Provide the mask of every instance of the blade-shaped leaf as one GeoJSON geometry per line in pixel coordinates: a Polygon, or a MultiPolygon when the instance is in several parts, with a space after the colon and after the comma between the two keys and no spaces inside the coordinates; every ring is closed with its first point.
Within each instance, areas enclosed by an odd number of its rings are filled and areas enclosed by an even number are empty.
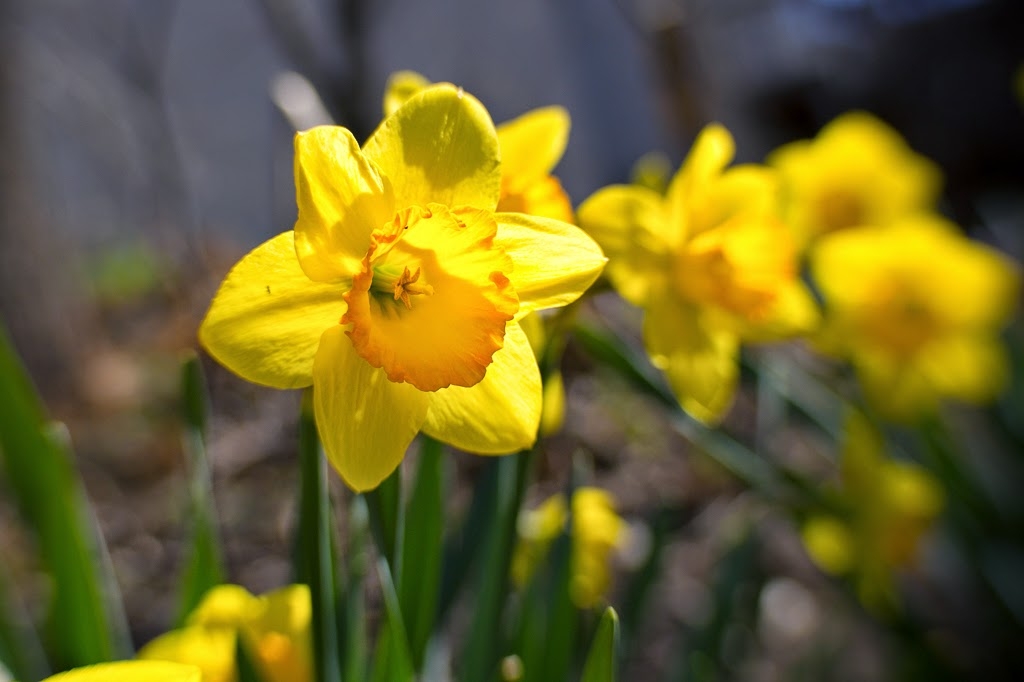
{"type": "Polygon", "coordinates": [[[489,680],[497,668],[502,617],[508,592],[509,571],[516,534],[516,526],[533,452],[523,452],[516,456],[502,457],[496,460],[498,482],[497,493],[492,500],[494,522],[483,547],[483,560],[477,580],[474,611],[467,643],[464,647],[460,680],[489,680]]]}
{"type": "Polygon", "coordinates": [[[312,602],[312,620],[314,663],[318,680],[341,680],[338,650],[336,603],[335,562],[332,550],[332,519],[327,477],[327,464],[321,450],[312,409],[312,394],[308,390],[303,397],[299,428],[301,480],[296,556],[296,581],[309,585],[312,602]]]}
{"type": "Polygon", "coordinates": [[[404,682],[413,680],[415,675],[412,658],[398,597],[387,560],[382,557],[378,560],[377,566],[384,604],[385,618],[378,644],[374,668],[374,679],[390,682],[404,682]]]}
{"type": "Polygon", "coordinates": [[[213,497],[209,463],[206,451],[205,431],[208,411],[206,385],[198,358],[193,355],[185,360],[182,367],[182,380],[183,448],[189,468],[190,518],[191,523],[187,562],[184,571],[176,623],[180,628],[208,590],[224,581],[224,572],[213,497]]]}
{"type": "Polygon", "coordinates": [[[106,565],[102,552],[100,539],[91,525],[82,485],[66,449],[45,422],[41,405],[4,332],[0,329],[0,452],[12,492],[23,516],[36,536],[42,560],[53,582],[54,588],[48,623],[54,650],[55,667],[64,668],[103,662],[128,653],[119,638],[122,608],[104,588],[115,583],[112,577],[101,575],[106,565]]]}
{"type": "Polygon", "coordinates": [[[600,620],[584,665],[581,682],[612,682],[616,679],[617,663],[617,654],[619,635],[619,621],[615,610],[610,606],[605,609],[600,620]]]}
{"type": "Polygon", "coordinates": [[[404,547],[402,553],[403,566],[400,574],[399,593],[403,616],[407,627],[411,652],[415,669],[421,668],[426,647],[434,628],[439,597],[444,516],[444,495],[442,487],[442,445],[433,439],[423,438],[419,467],[405,517],[404,547]]]}

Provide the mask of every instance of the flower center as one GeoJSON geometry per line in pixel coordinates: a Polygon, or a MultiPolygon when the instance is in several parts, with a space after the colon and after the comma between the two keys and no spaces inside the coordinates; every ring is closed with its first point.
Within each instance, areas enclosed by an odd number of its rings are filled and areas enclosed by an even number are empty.
{"type": "Polygon", "coordinates": [[[899,281],[898,276],[895,281],[890,281],[880,286],[875,298],[875,304],[865,311],[869,315],[866,321],[867,332],[879,343],[898,354],[911,355],[941,332],[941,324],[925,297],[915,291],[912,283],[899,281]]]}
{"type": "Polygon", "coordinates": [[[417,267],[413,273],[408,266],[403,266],[402,271],[396,275],[396,269],[383,265],[374,267],[373,278],[370,291],[374,294],[391,294],[394,301],[401,301],[407,309],[412,310],[411,295],[432,295],[434,291],[431,285],[419,282],[422,267],[417,267]]]}
{"type": "Polygon", "coordinates": [[[795,252],[785,230],[772,220],[747,220],[737,218],[705,232],[698,233],[684,249],[674,270],[676,288],[682,297],[702,305],[713,304],[750,322],[756,322],[768,314],[780,288],[796,276],[795,252]]]}
{"type": "Polygon", "coordinates": [[[512,270],[511,258],[493,242],[497,227],[492,212],[464,207],[454,208],[432,203],[426,208],[415,206],[399,211],[389,223],[373,233],[370,247],[364,259],[363,271],[354,278],[352,289],[344,296],[349,308],[340,322],[351,327],[347,332],[360,356],[373,366],[383,368],[391,381],[411,383],[421,390],[432,391],[452,385],[473,386],[482,379],[494,353],[503,346],[505,326],[518,310],[518,298],[508,276],[512,270]]]}
{"type": "Polygon", "coordinates": [[[856,226],[865,218],[865,208],[861,199],[850,192],[840,189],[833,189],[822,195],[818,201],[818,212],[821,223],[821,232],[826,233],[856,226]]]}

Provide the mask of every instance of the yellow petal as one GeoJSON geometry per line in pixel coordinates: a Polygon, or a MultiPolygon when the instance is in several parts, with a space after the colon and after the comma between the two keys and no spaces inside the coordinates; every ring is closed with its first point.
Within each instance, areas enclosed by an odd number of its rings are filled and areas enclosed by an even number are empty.
{"type": "Polygon", "coordinates": [[[288,585],[260,596],[256,601],[243,631],[246,643],[252,656],[260,667],[266,682],[309,682],[313,681],[312,662],[312,635],[311,631],[312,605],[308,585],[288,585]]]}
{"type": "Polygon", "coordinates": [[[163,634],[148,643],[138,652],[137,657],[149,661],[166,661],[198,667],[202,672],[203,682],[234,682],[236,675],[236,630],[232,628],[210,628],[199,626],[190,626],[163,634]]]}
{"type": "Polygon", "coordinates": [[[195,666],[159,661],[122,661],[79,668],[46,678],[43,682],[201,682],[201,671],[195,666]]]}
{"type": "Polygon", "coordinates": [[[354,281],[352,291],[345,296],[350,308],[342,322],[353,324],[349,333],[356,350],[371,366],[384,368],[390,381],[405,381],[424,391],[432,391],[452,385],[472,386],[481,380],[495,351],[502,346],[506,322],[512,320],[518,308],[516,293],[507,274],[514,270],[511,259],[493,243],[497,227],[492,213],[468,207],[455,212],[440,204],[431,204],[428,211],[401,212],[389,233],[375,232],[379,241],[367,256],[365,270],[354,281]]]}
{"type": "Polygon", "coordinates": [[[296,134],[294,166],[298,215],[295,225],[295,239],[296,251],[302,268],[311,279],[324,282],[348,280],[359,272],[361,261],[367,251],[371,232],[392,218],[395,208],[390,182],[364,156],[352,134],[345,128],[334,126],[321,126],[296,134]]]}
{"type": "Polygon", "coordinates": [[[513,259],[512,279],[520,302],[517,319],[532,311],[565,305],[577,299],[599,276],[607,260],[596,242],[576,226],[556,220],[513,213],[498,213],[495,217],[499,226],[495,242],[513,259]]]}
{"type": "Polygon", "coordinates": [[[567,144],[570,128],[570,120],[568,112],[560,106],[550,106],[532,110],[497,127],[497,132],[501,153],[503,183],[507,191],[516,192],[536,180],[550,174],[562,157],[567,144]]]}
{"type": "Polygon", "coordinates": [[[415,205],[424,206],[432,202],[453,206],[468,205],[493,211],[498,202],[501,176],[498,140],[489,114],[476,98],[449,84],[440,84],[426,88],[412,97],[391,116],[384,120],[364,146],[364,152],[391,181],[398,209],[415,205]]]}
{"type": "Polygon", "coordinates": [[[667,296],[653,298],[646,312],[643,331],[645,344],[654,365],[664,371],[674,393],[685,411],[699,421],[709,424],[718,422],[732,403],[737,385],[739,343],[733,332],[708,325],[701,311],[667,296]]]}
{"type": "Polygon", "coordinates": [[[997,337],[966,334],[956,334],[930,344],[923,349],[916,363],[929,382],[942,395],[976,405],[983,405],[992,401],[1005,389],[1010,380],[1010,364],[1006,350],[997,337]]]}
{"type": "Polygon", "coordinates": [[[712,123],[703,128],[694,142],[683,164],[670,183],[666,197],[668,204],[669,223],[680,233],[674,237],[675,243],[681,241],[685,235],[682,230],[690,228],[686,225],[690,205],[725,168],[733,158],[735,146],[732,136],[722,124],[712,123]]]}
{"type": "Polygon", "coordinates": [[[652,290],[660,289],[658,280],[664,280],[669,264],[669,254],[672,245],[667,236],[668,226],[661,195],[646,188],[618,185],[603,188],[587,199],[578,207],[577,216],[580,226],[595,239],[610,260],[607,273],[617,291],[627,300],[636,305],[644,306],[652,290]]]}
{"type": "Polygon", "coordinates": [[[384,116],[390,116],[403,104],[414,95],[431,84],[429,80],[417,72],[409,70],[403,70],[394,73],[388,78],[385,89],[383,108],[384,116]]]}
{"type": "Polygon", "coordinates": [[[258,600],[242,586],[230,584],[222,584],[212,588],[205,593],[200,603],[189,615],[188,625],[200,625],[206,627],[236,627],[242,624],[251,608],[258,600]]]}
{"type": "Polygon", "coordinates": [[[213,300],[199,331],[200,344],[220,363],[249,381],[282,389],[309,386],[312,382],[313,359],[323,330],[337,324],[347,308],[342,297],[346,289],[343,285],[316,283],[308,279],[300,267],[295,255],[293,232],[289,231],[272,238],[245,256],[228,274],[213,300]]]}
{"type": "Polygon", "coordinates": [[[314,404],[317,426],[327,457],[346,483],[357,492],[373,489],[399,466],[409,445],[424,422],[431,396],[408,384],[389,381],[383,370],[373,368],[357,354],[341,326],[334,326],[323,334],[314,364],[314,404]]]}
{"type": "Polygon", "coordinates": [[[542,390],[539,370],[526,336],[518,324],[510,323],[507,327],[504,347],[494,355],[494,359],[482,381],[471,388],[452,387],[435,392],[423,429],[424,433],[466,451],[481,454],[504,454],[531,447],[536,439],[542,408],[542,390]]]}
{"type": "Polygon", "coordinates": [[[846,526],[836,518],[825,516],[818,516],[810,518],[801,531],[802,541],[814,562],[823,570],[834,575],[841,575],[852,569],[855,558],[855,542],[846,526]]]}
{"type": "Polygon", "coordinates": [[[763,319],[745,326],[739,333],[744,341],[757,342],[768,342],[811,333],[817,330],[821,322],[821,314],[817,303],[809,290],[800,279],[794,277],[792,281],[778,288],[775,292],[776,296],[763,319]]]}
{"type": "Polygon", "coordinates": [[[571,201],[558,179],[553,176],[544,176],[514,191],[510,190],[503,184],[502,194],[496,211],[520,213],[556,219],[571,223],[575,222],[571,201]]]}

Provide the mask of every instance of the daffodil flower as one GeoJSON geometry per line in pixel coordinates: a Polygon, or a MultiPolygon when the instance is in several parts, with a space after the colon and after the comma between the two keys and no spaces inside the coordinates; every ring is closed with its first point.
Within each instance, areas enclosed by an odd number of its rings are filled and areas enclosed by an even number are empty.
{"type": "Polygon", "coordinates": [[[933,162],[914,152],[897,132],[877,118],[863,111],[854,111],[843,114],[824,126],[815,139],[797,141],[782,146],[769,155],[767,163],[779,171],[783,180],[785,203],[784,216],[802,249],[819,236],[838,230],[865,225],[883,226],[910,214],[933,210],[941,187],[941,172],[933,162]]]}
{"type": "Polygon", "coordinates": [[[162,635],[145,645],[138,653],[138,658],[153,661],[168,661],[193,665],[202,671],[202,682],[234,682],[237,678],[236,651],[240,637],[253,663],[267,682],[308,682],[313,679],[311,622],[312,608],[308,586],[290,585],[257,597],[238,585],[219,585],[209,591],[188,618],[185,627],[162,635]]]}
{"type": "Polygon", "coordinates": [[[201,682],[201,672],[196,666],[160,661],[121,661],[117,662],[99,664],[75,669],[46,678],[43,682],[201,682]]]}
{"type": "Polygon", "coordinates": [[[933,526],[944,505],[944,494],[940,485],[928,471],[910,462],[892,459],[886,455],[883,437],[861,414],[854,412],[847,417],[843,450],[840,462],[840,484],[835,493],[849,513],[843,517],[827,514],[814,515],[807,519],[802,528],[801,536],[809,555],[822,570],[837,576],[852,575],[859,596],[865,604],[874,608],[883,608],[893,604],[895,597],[892,582],[892,571],[914,568],[923,539],[933,526]]]}
{"type": "Polygon", "coordinates": [[[645,309],[643,332],[645,346],[654,364],[664,371],[684,410],[708,424],[719,420],[733,400],[737,383],[739,346],[742,341],[767,341],[805,332],[815,327],[819,316],[812,298],[799,278],[796,252],[790,234],[777,215],[777,180],[768,168],[748,165],[725,169],[735,153],[732,137],[724,127],[712,124],[703,130],[664,195],[643,186],[620,185],[603,188],[582,203],[577,212],[580,225],[594,237],[610,257],[607,273],[613,285],[626,300],[645,309]]]}
{"type": "Polygon", "coordinates": [[[396,468],[419,430],[462,449],[480,454],[503,454],[533,445],[541,412],[541,382],[535,359],[518,321],[531,311],[565,305],[578,297],[601,272],[605,259],[598,246],[579,229],[562,221],[497,211],[502,175],[497,135],[487,112],[475,98],[447,83],[418,91],[384,120],[362,148],[345,127],[318,127],[295,136],[295,160],[298,218],[294,228],[259,246],[236,265],[221,286],[200,329],[200,341],[218,361],[248,380],[279,388],[312,387],[316,419],[327,456],[349,486],[358,491],[374,488],[396,468]]]}
{"type": "MultiPolygon", "coordinates": [[[[616,512],[614,500],[610,493],[600,488],[582,487],[575,491],[572,498],[571,559],[570,597],[579,608],[592,608],[606,595],[611,584],[611,563],[613,552],[623,546],[628,537],[628,525],[616,512]]],[[[526,584],[546,555],[553,541],[565,530],[569,517],[569,511],[564,494],[557,494],[545,500],[536,509],[523,512],[519,517],[517,526],[520,539],[513,557],[512,570],[513,580],[521,586],[526,584]]]]}
{"type": "Polygon", "coordinates": [[[1009,363],[997,334],[1013,314],[1020,288],[1020,273],[1015,264],[995,250],[965,238],[954,225],[938,217],[925,214],[904,219],[888,227],[864,227],[835,233],[821,239],[811,256],[812,275],[824,298],[826,315],[819,343],[822,350],[850,359],[861,380],[866,397],[886,418],[912,420],[935,410],[944,397],[981,405],[995,398],[1004,387],[1009,375],[1009,363]]]}

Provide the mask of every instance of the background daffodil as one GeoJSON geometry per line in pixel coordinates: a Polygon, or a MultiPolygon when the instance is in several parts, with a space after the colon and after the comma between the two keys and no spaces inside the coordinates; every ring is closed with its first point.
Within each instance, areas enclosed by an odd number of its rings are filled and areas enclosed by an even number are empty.
{"type": "Polygon", "coordinates": [[[645,309],[643,333],[645,346],[654,364],[664,371],[675,394],[686,411],[703,422],[716,422],[731,404],[737,383],[740,341],[772,340],[807,331],[817,324],[816,306],[798,276],[796,252],[790,234],[777,216],[777,181],[771,169],[750,165],[725,169],[735,153],[732,137],[724,127],[712,124],[702,131],[664,196],[647,187],[619,185],[601,189],[579,206],[578,221],[601,245],[609,257],[608,276],[623,298],[645,309]]]}
{"type": "Polygon", "coordinates": [[[447,83],[418,91],[386,118],[361,149],[345,127],[319,127],[295,136],[295,173],[298,213],[295,229],[277,236],[252,251],[227,275],[200,329],[200,342],[225,366],[251,381],[281,388],[313,386],[317,425],[329,459],[353,490],[373,489],[397,467],[418,430],[470,452],[498,455],[532,445],[541,415],[541,384],[537,364],[518,320],[533,310],[564,305],[579,297],[605,265],[600,248],[578,228],[557,220],[496,211],[502,186],[497,134],[487,112],[475,98],[447,83]]]}
{"type": "Polygon", "coordinates": [[[43,682],[201,682],[201,671],[194,666],[161,661],[121,661],[78,668],[46,678],[43,682]]]}
{"type": "Polygon", "coordinates": [[[822,349],[849,358],[856,369],[868,400],[889,418],[912,419],[936,408],[941,398],[953,398],[980,405],[996,397],[1008,380],[1009,364],[998,333],[1013,315],[1021,283],[1018,268],[999,252],[963,237],[956,226],[936,216],[920,215],[902,220],[887,228],[865,227],[838,232],[822,239],[810,257],[813,277],[824,298],[826,315],[821,337],[822,349]]]}
{"type": "MultiPolygon", "coordinates": [[[[611,567],[612,553],[625,544],[628,538],[628,524],[616,512],[614,498],[605,490],[593,487],[580,487],[574,493],[572,499],[571,555],[572,569],[569,594],[578,608],[591,608],[605,597],[611,584],[611,567]]],[[[511,568],[513,579],[521,586],[527,583],[557,537],[564,531],[569,520],[569,511],[564,494],[557,494],[545,500],[536,509],[521,512],[517,526],[520,540],[515,551],[511,568]]]]}
{"type": "Polygon", "coordinates": [[[305,585],[290,585],[256,597],[238,585],[220,585],[210,590],[189,617],[185,627],[162,635],[150,642],[139,651],[140,660],[169,661],[197,666],[202,672],[202,682],[234,682],[237,678],[236,650],[240,636],[250,658],[266,682],[306,682],[313,679],[311,622],[312,612],[309,588],[305,585]]]}
{"type": "Polygon", "coordinates": [[[885,225],[908,214],[933,210],[941,188],[942,178],[939,168],[930,160],[914,152],[897,132],[882,121],[867,112],[854,111],[843,114],[824,126],[814,140],[800,140],[782,146],[769,155],[767,163],[779,171],[783,180],[784,216],[802,249],[818,236],[837,230],[863,225],[885,225]]]}
{"type": "Polygon", "coordinates": [[[840,485],[836,492],[841,503],[848,512],[843,518],[825,514],[810,516],[803,525],[801,535],[809,555],[824,571],[837,576],[853,576],[860,599],[868,606],[879,608],[890,606],[895,596],[892,580],[892,571],[914,568],[923,538],[931,529],[944,506],[945,496],[940,483],[926,470],[910,462],[892,459],[885,454],[885,444],[882,436],[863,415],[851,411],[845,422],[845,439],[840,462],[840,485]]]}

